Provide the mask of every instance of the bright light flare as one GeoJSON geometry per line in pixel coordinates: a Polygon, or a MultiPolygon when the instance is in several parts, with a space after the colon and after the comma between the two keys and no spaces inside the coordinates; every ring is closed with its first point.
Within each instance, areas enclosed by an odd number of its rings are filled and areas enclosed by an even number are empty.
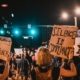
{"type": "Polygon", "coordinates": [[[1,35],[5,35],[3,34],[5,33],[3,29],[1,29],[0,32],[1,35]]]}
{"type": "Polygon", "coordinates": [[[14,28],[12,32],[13,35],[16,36],[16,37],[21,35],[21,30],[17,28],[14,28]]]}
{"type": "Polygon", "coordinates": [[[19,33],[19,31],[17,30],[15,30],[15,34],[18,35],[19,33]]]}
{"type": "Polygon", "coordinates": [[[39,34],[39,32],[37,28],[33,28],[33,27],[27,31],[29,32],[28,33],[31,38],[34,37],[37,37],[39,34]],[[32,36],[33,37],[31,37],[31,36],[32,36]]]}
{"type": "Polygon", "coordinates": [[[69,16],[67,12],[62,12],[61,17],[62,18],[66,20],[66,18],[67,20],[69,16]]]}
{"type": "Polygon", "coordinates": [[[11,15],[12,19],[14,16],[13,12],[11,15]]]}
{"type": "Polygon", "coordinates": [[[33,28],[31,31],[32,36],[33,35],[37,34],[36,33],[36,32],[33,28]]]}
{"type": "Polygon", "coordinates": [[[24,39],[29,39],[29,37],[27,36],[23,36],[24,39]]]}
{"type": "Polygon", "coordinates": [[[5,7],[4,8],[8,7],[8,4],[1,4],[1,7],[5,7]]]}
{"type": "Polygon", "coordinates": [[[76,15],[80,15],[80,7],[76,7],[74,11],[76,15]]]}

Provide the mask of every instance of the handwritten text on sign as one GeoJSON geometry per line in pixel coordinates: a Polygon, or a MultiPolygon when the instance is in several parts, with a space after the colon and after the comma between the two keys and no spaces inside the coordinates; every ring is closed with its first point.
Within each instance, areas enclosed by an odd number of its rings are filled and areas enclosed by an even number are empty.
{"type": "Polygon", "coordinates": [[[12,43],[10,38],[4,37],[0,37],[0,59],[2,59],[6,60],[10,52],[11,47],[11,43],[12,43]]]}
{"type": "Polygon", "coordinates": [[[52,54],[55,55],[56,53],[56,55],[61,57],[62,56],[67,57],[68,59],[68,55],[71,53],[74,53],[74,48],[73,47],[75,40],[75,38],[77,34],[77,27],[71,26],[67,26],[63,25],[59,26],[60,25],[57,25],[53,26],[53,29],[50,41],[49,45],[49,49],[52,54]]]}

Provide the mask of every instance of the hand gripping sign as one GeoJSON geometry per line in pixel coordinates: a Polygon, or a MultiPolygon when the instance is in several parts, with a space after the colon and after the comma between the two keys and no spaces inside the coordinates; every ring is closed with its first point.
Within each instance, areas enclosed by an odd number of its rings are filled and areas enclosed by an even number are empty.
{"type": "Polygon", "coordinates": [[[1,37],[0,35],[0,80],[4,80],[8,77],[9,69],[9,61],[10,55],[9,57],[10,53],[11,45],[12,41],[11,43],[11,38],[5,37],[1,37]]]}
{"type": "Polygon", "coordinates": [[[75,38],[77,34],[77,27],[73,26],[61,25],[54,25],[53,28],[52,35],[51,33],[51,38],[49,44],[49,51],[50,51],[52,55],[60,57],[67,58],[69,57],[69,54],[74,54],[74,47],[73,47],[75,42],[75,38]]]}

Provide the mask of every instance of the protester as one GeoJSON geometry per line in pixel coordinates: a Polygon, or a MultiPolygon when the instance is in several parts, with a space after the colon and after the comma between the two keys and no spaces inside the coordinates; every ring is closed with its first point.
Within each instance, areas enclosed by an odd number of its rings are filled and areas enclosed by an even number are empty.
{"type": "Polygon", "coordinates": [[[36,74],[34,65],[32,63],[31,70],[31,80],[36,80],[36,74]]]}
{"type": "Polygon", "coordinates": [[[36,74],[36,80],[52,80],[51,74],[52,70],[50,65],[52,57],[50,54],[48,49],[43,47],[39,48],[38,53],[36,53],[37,55],[36,54],[37,58],[36,61],[37,67],[35,68],[36,74]]]}
{"type": "Polygon", "coordinates": [[[22,77],[22,79],[27,80],[28,76],[29,65],[29,61],[27,60],[25,55],[23,53],[22,56],[20,64],[21,65],[20,68],[20,74],[22,77]]]}
{"type": "MultiPolygon", "coordinates": [[[[47,48],[43,47],[41,47],[37,50],[36,55],[36,59],[35,57],[36,64],[34,65],[31,60],[31,58],[27,52],[23,53],[21,56],[20,61],[19,68],[18,68],[16,60],[16,56],[14,54],[11,58],[10,64],[10,68],[9,71],[10,69],[9,77],[7,74],[8,79],[6,80],[78,80],[80,79],[79,75],[80,77],[80,74],[77,73],[76,67],[74,63],[74,61],[73,54],[69,54],[69,58],[67,59],[61,58],[56,56],[52,56],[47,48]],[[76,76],[77,74],[77,78],[76,76]]],[[[80,67],[79,69],[80,64],[78,64],[78,70],[80,69],[80,67]]],[[[79,70],[78,72],[80,73],[79,70]]],[[[3,80],[5,80],[4,78],[3,80]]]]}

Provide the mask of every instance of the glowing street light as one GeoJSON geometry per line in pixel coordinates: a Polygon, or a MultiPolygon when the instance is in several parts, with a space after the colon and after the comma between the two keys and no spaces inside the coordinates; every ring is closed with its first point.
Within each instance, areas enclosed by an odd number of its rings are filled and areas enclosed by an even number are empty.
{"type": "Polygon", "coordinates": [[[80,7],[76,7],[74,11],[77,16],[80,15],[80,7]]]}
{"type": "Polygon", "coordinates": [[[33,28],[31,31],[32,36],[33,35],[37,34],[36,33],[36,32],[33,28]]]}
{"type": "MultiPolygon", "coordinates": [[[[80,7],[76,7],[74,10],[74,12],[76,16],[74,18],[75,27],[77,27],[77,16],[80,16],[80,7]]],[[[62,19],[67,20],[69,17],[68,13],[66,12],[62,12],[61,17],[62,19]]]]}
{"type": "Polygon", "coordinates": [[[12,30],[12,34],[17,37],[21,35],[21,30],[19,28],[15,28],[12,30]]]}
{"type": "Polygon", "coordinates": [[[8,7],[8,4],[4,3],[5,4],[1,4],[1,7],[5,8],[8,7]]]}
{"type": "Polygon", "coordinates": [[[69,16],[67,12],[62,12],[61,17],[62,18],[66,20],[66,18],[67,20],[69,16]]]}
{"type": "Polygon", "coordinates": [[[0,31],[0,35],[4,35],[5,32],[2,28],[0,31]]]}

